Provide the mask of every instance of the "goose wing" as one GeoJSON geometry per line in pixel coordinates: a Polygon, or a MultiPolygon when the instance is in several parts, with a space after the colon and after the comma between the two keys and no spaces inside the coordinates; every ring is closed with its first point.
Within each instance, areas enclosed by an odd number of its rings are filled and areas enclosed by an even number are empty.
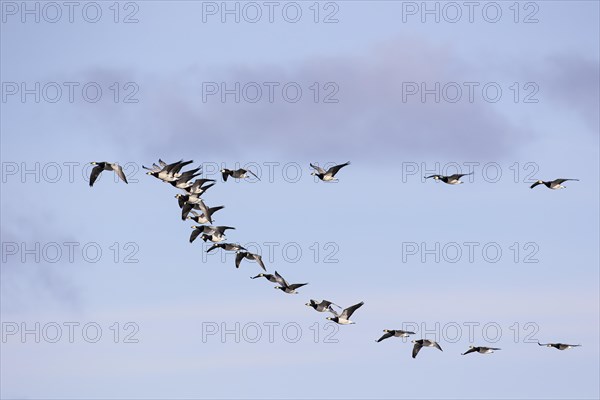
{"type": "Polygon", "coordinates": [[[289,286],[288,282],[276,271],[275,272],[275,278],[277,282],[283,286],[289,286]]]}
{"type": "Polygon", "coordinates": [[[217,248],[223,247],[222,246],[222,245],[218,243],[217,244],[213,244],[210,248],[207,249],[206,253],[207,253],[217,248]]]}
{"type": "Polygon", "coordinates": [[[222,173],[222,177],[223,181],[227,182],[228,177],[231,173],[231,171],[227,169],[223,169],[222,173]]]}
{"type": "Polygon", "coordinates": [[[236,268],[239,268],[241,262],[245,257],[248,253],[246,252],[237,252],[235,262],[236,268]]]}
{"type": "Polygon", "coordinates": [[[207,219],[208,217],[209,219],[211,215],[217,211],[218,211],[224,208],[224,206],[215,206],[217,207],[212,207],[208,209],[207,219]]]}
{"type": "Polygon", "coordinates": [[[101,167],[103,166],[97,165],[92,169],[90,176],[89,186],[92,187],[94,183],[97,179],[100,174],[103,170],[105,168],[101,167]]]}
{"type": "Polygon", "coordinates": [[[266,268],[263,261],[261,256],[257,254],[252,254],[253,257],[265,272],[266,272],[266,268]]]}
{"type": "MultiPolygon", "coordinates": [[[[182,209],[182,215],[181,213],[182,220],[186,220],[189,212],[194,208],[194,204],[188,203],[189,202],[184,202],[182,209]]],[[[196,217],[197,215],[198,217],[197,213],[194,213],[196,217]]]]}
{"type": "Polygon", "coordinates": [[[168,172],[171,174],[175,175],[176,174],[185,166],[194,162],[192,160],[184,162],[182,161],[175,163],[175,165],[171,168],[170,168],[168,172]]]}
{"type": "Polygon", "coordinates": [[[579,181],[579,179],[565,178],[561,178],[559,179],[555,179],[553,182],[557,184],[561,184],[567,181],[579,181]]]}
{"type": "Polygon", "coordinates": [[[462,355],[466,355],[470,353],[472,353],[478,351],[478,348],[474,347],[469,348],[466,352],[462,353],[462,355]]]}
{"type": "Polygon", "coordinates": [[[348,161],[348,162],[331,167],[327,172],[328,175],[329,173],[332,177],[336,175],[340,169],[348,165],[350,165],[350,161],[348,161]]]}
{"type": "Polygon", "coordinates": [[[255,173],[250,170],[246,171],[248,172],[258,179],[260,182],[260,179],[255,173]]]}
{"type": "Polygon", "coordinates": [[[378,340],[375,341],[379,343],[380,342],[393,336],[394,336],[394,331],[387,331],[389,332],[385,332],[378,340]]]}
{"type": "Polygon", "coordinates": [[[297,284],[287,285],[290,289],[294,290],[299,288],[308,284],[309,283],[299,283],[297,284]]]}
{"type": "Polygon", "coordinates": [[[421,343],[417,342],[416,342],[413,347],[412,356],[413,359],[416,358],[416,357],[421,349],[423,347],[421,343]]]}
{"type": "Polygon", "coordinates": [[[215,226],[217,227],[213,227],[214,232],[221,233],[219,234],[224,234],[226,230],[232,229],[235,230],[236,228],[228,226],[215,226]]]}
{"type": "Polygon", "coordinates": [[[531,185],[530,188],[531,189],[532,189],[537,186],[541,184],[543,184],[543,182],[541,181],[537,181],[531,185]]]}
{"type": "Polygon", "coordinates": [[[321,174],[325,174],[327,172],[324,169],[318,166],[314,165],[311,163],[310,162],[310,166],[317,171],[317,173],[321,174]]]}
{"type": "Polygon", "coordinates": [[[473,173],[472,171],[471,173],[463,174],[455,174],[449,177],[451,179],[459,179],[464,176],[472,175],[473,173]]]}
{"type": "Polygon", "coordinates": [[[190,237],[189,242],[192,243],[202,232],[202,230],[198,229],[194,229],[191,234],[190,237]]]}
{"type": "Polygon", "coordinates": [[[361,302],[354,305],[343,310],[340,316],[345,319],[349,319],[356,310],[362,306],[365,303],[361,301],[361,302]]]}

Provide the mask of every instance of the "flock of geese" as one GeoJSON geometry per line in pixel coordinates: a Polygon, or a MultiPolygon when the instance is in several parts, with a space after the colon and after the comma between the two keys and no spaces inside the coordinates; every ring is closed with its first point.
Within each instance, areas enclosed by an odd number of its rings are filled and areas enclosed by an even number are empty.
{"type": "MultiPolygon", "coordinates": [[[[224,208],[224,206],[208,207],[200,197],[217,182],[213,179],[195,179],[202,174],[201,166],[181,173],[182,168],[194,162],[182,160],[169,164],[159,159],[158,165],[154,163],[151,167],[142,166],[148,174],[183,191],[175,196],[181,211],[182,220],[192,220],[200,225],[194,225],[188,242],[192,243],[199,237],[205,242],[213,242],[212,246],[207,249],[207,253],[217,249],[236,253],[235,265],[238,269],[244,259],[255,262],[265,271],[250,279],[264,278],[269,282],[277,284],[274,288],[288,294],[298,294],[297,290],[309,283],[289,283],[276,271],[272,274],[266,273],[267,269],[260,255],[252,253],[237,243],[223,243],[226,239],[226,231],[236,229],[229,226],[214,226],[212,217],[214,213],[224,208]]],[[[319,312],[326,312],[332,315],[326,319],[341,325],[348,325],[356,323],[349,319],[364,303],[363,301],[343,309],[331,301],[323,300],[319,302],[311,299],[305,305],[319,312]]],[[[94,166],[90,175],[89,185],[91,187],[103,171],[114,171],[121,180],[128,183],[122,168],[117,163],[103,162],[91,162],[94,166]]],[[[325,182],[334,182],[339,180],[334,176],[344,167],[349,166],[350,162],[332,166],[327,170],[311,163],[310,166],[314,171],[310,174],[325,182]]],[[[251,175],[260,180],[258,176],[251,171],[243,169],[231,170],[221,168],[220,172],[225,183],[229,178],[244,179],[251,175]]],[[[441,175],[437,174],[424,177],[452,185],[462,184],[461,178],[474,173],[467,174],[441,175]]],[[[413,340],[412,358],[415,358],[423,347],[431,347],[443,351],[438,342],[427,339],[413,340]]],[[[542,184],[553,190],[566,188],[562,184],[567,181],[575,181],[579,179],[567,179],[562,178],[549,181],[538,180],[531,185],[531,189],[542,184]]],[[[416,333],[410,331],[385,329],[383,335],[375,341],[379,342],[392,337],[406,338],[416,333]]],[[[502,349],[493,347],[469,346],[468,350],[460,354],[465,355],[472,353],[489,354],[502,349]]],[[[551,347],[560,350],[565,350],[581,346],[561,343],[549,343],[543,344],[538,342],[539,346],[551,347]]]]}

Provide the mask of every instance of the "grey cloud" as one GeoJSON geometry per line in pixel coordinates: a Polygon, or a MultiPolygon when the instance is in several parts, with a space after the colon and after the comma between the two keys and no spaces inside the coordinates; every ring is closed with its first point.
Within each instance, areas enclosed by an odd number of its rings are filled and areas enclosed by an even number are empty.
{"type": "MultiPolygon", "coordinates": [[[[44,237],[50,237],[44,229],[36,226],[35,222],[27,217],[20,217],[17,224],[3,222],[1,233],[2,249],[2,258],[6,257],[6,263],[2,262],[0,285],[2,296],[2,302],[1,312],[5,315],[19,313],[42,304],[75,310],[80,310],[81,300],[79,291],[75,284],[60,269],[64,267],[59,263],[50,265],[46,263],[37,263],[30,261],[24,264],[20,257],[20,252],[16,255],[10,256],[6,254],[4,247],[6,243],[16,243],[19,247],[25,242],[28,249],[33,247],[34,241],[42,241],[44,237]]],[[[47,242],[57,241],[54,237],[47,242]]],[[[34,256],[30,256],[26,260],[32,260],[34,256]]]]}
{"type": "Polygon", "coordinates": [[[456,103],[434,102],[432,96],[423,104],[416,95],[404,103],[402,97],[403,82],[461,82],[474,80],[467,64],[453,51],[413,37],[391,40],[373,47],[364,55],[320,57],[307,60],[292,68],[280,68],[271,66],[223,68],[209,71],[191,67],[182,69],[181,75],[168,79],[156,77],[143,80],[144,97],[137,123],[129,120],[128,130],[143,138],[148,150],[154,154],[168,147],[169,151],[186,150],[192,143],[200,148],[222,149],[229,155],[246,155],[263,148],[273,154],[314,159],[320,156],[376,159],[381,156],[417,156],[421,154],[457,157],[507,157],[518,146],[530,140],[535,136],[525,128],[515,125],[493,105],[480,98],[471,104],[466,99],[466,87],[463,92],[463,100],[456,103]],[[228,84],[271,81],[300,83],[304,95],[298,103],[291,104],[279,99],[273,103],[264,100],[254,103],[229,101],[222,104],[215,95],[206,102],[202,102],[202,82],[224,82],[228,84]],[[308,89],[315,82],[335,82],[339,87],[338,104],[315,103],[312,99],[313,92],[308,89]]]}
{"type": "Polygon", "coordinates": [[[550,58],[543,69],[543,76],[549,88],[549,93],[552,99],[556,99],[559,104],[567,111],[574,110],[581,115],[592,132],[597,134],[599,129],[600,91],[600,64],[596,61],[572,55],[557,55],[550,58]]]}

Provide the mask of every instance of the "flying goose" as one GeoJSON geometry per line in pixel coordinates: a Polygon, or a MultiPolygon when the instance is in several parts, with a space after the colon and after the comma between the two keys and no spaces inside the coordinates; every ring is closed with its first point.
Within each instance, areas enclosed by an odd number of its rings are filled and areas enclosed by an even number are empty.
{"type": "Polygon", "coordinates": [[[541,184],[545,185],[548,188],[553,190],[567,188],[561,184],[567,181],[579,181],[579,179],[566,179],[560,178],[562,179],[556,179],[552,181],[548,181],[538,180],[529,187],[532,189],[541,184]]]}
{"type": "Polygon", "coordinates": [[[253,260],[257,262],[259,264],[262,269],[266,271],[266,268],[264,264],[260,255],[251,253],[247,251],[238,251],[235,262],[236,266],[236,268],[239,268],[241,261],[245,258],[249,260],[253,260]]]}
{"type": "Polygon", "coordinates": [[[472,175],[473,173],[472,171],[471,173],[465,174],[455,174],[448,176],[441,175],[437,174],[424,177],[427,179],[432,178],[436,181],[440,180],[441,181],[447,184],[455,185],[465,183],[461,181],[460,182],[460,178],[464,176],[472,175]]]}
{"type": "Polygon", "coordinates": [[[202,233],[204,234],[201,234],[200,238],[205,242],[211,241],[213,243],[217,243],[225,240],[226,239],[224,235],[221,235],[217,233],[208,234],[202,233]]]}
{"type": "MultiPolygon", "coordinates": [[[[184,218],[184,211],[182,207],[182,219],[191,219],[192,220],[199,224],[207,224],[205,223],[213,224],[212,214],[217,211],[224,208],[224,206],[219,206],[215,207],[207,208],[201,215],[191,209],[192,216],[187,216],[184,218]]],[[[186,205],[188,205],[191,207],[188,202],[186,205]]],[[[199,207],[203,207],[199,204],[198,205],[199,207]]]]}
{"type": "Polygon", "coordinates": [[[191,210],[201,210],[201,208],[199,204],[197,204],[189,203],[185,201],[181,201],[180,204],[182,204],[181,211],[182,209],[181,216],[182,220],[184,220],[191,219],[188,216],[191,210]]]}
{"type": "Polygon", "coordinates": [[[127,180],[122,168],[118,163],[102,162],[91,162],[90,164],[96,166],[92,170],[90,175],[89,186],[92,187],[94,183],[100,175],[102,171],[115,171],[118,177],[122,180],[127,184],[127,180]]]}
{"type": "Polygon", "coordinates": [[[213,186],[214,186],[216,181],[211,179],[196,179],[194,182],[187,187],[182,189],[190,195],[196,195],[200,196],[201,195],[207,190],[213,186]],[[203,186],[203,185],[208,182],[214,182],[210,184],[203,186]]]}
{"type": "MultiPolygon", "coordinates": [[[[208,182],[217,182],[213,179],[197,179],[193,182],[188,182],[184,185],[180,185],[176,188],[183,190],[189,194],[193,194],[202,189],[201,186],[208,182]]],[[[207,190],[205,190],[201,192],[205,192],[207,190]]],[[[196,174],[194,178],[197,176],[196,174]]]]}
{"type": "Polygon", "coordinates": [[[206,190],[207,189],[215,185],[213,184],[215,183],[207,185],[201,191],[191,194],[178,194],[174,196],[174,197],[178,199],[179,206],[182,208],[185,203],[198,204],[202,203],[201,196],[206,190]]]}
{"type": "Polygon", "coordinates": [[[339,314],[333,310],[330,311],[334,314],[334,317],[327,317],[326,319],[337,323],[343,325],[352,324],[356,323],[349,320],[353,313],[365,303],[361,301],[361,302],[349,307],[345,309],[339,314]]]}
{"type": "Polygon", "coordinates": [[[419,340],[413,340],[414,345],[412,353],[412,358],[416,358],[417,354],[418,354],[422,347],[434,347],[440,350],[441,351],[443,351],[439,344],[437,342],[430,340],[425,339],[421,339],[419,340]]]}
{"type": "Polygon", "coordinates": [[[414,332],[401,330],[390,330],[386,329],[382,331],[385,332],[376,342],[380,342],[388,338],[393,337],[408,337],[415,334],[414,332]]]}
{"type": "Polygon", "coordinates": [[[338,181],[338,179],[334,178],[340,169],[350,164],[349,160],[348,162],[344,163],[345,164],[336,165],[330,168],[326,171],[322,168],[311,163],[310,162],[310,166],[316,171],[311,172],[311,175],[316,176],[321,180],[329,182],[330,181],[338,181]]]}
{"type": "MultiPolygon", "coordinates": [[[[167,163],[160,159],[159,158],[158,162],[161,166],[155,165],[157,164],[152,163],[152,168],[149,168],[143,165],[142,164],[142,168],[146,169],[152,172],[156,172],[160,171],[164,169],[165,170],[176,167],[180,164],[184,162],[183,160],[180,160],[171,164],[167,164],[167,163]]],[[[194,161],[186,161],[182,166],[182,168],[186,165],[190,164],[194,161]]]]}
{"type": "Polygon", "coordinates": [[[276,286],[275,289],[279,289],[286,293],[291,294],[297,294],[299,293],[295,290],[297,289],[308,284],[308,283],[293,284],[289,284],[281,275],[276,272],[275,271],[275,276],[280,286],[276,286]]]}
{"type": "Polygon", "coordinates": [[[305,305],[311,307],[315,310],[319,312],[326,312],[324,311],[330,312],[335,315],[336,315],[336,313],[331,306],[335,306],[341,309],[341,307],[340,307],[334,303],[327,300],[322,300],[321,302],[317,302],[316,300],[311,299],[310,298],[309,303],[305,303],[305,305]]]}
{"type": "Polygon", "coordinates": [[[217,248],[220,248],[227,251],[235,251],[246,250],[245,248],[237,244],[227,243],[216,243],[211,246],[206,252],[208,253],[213,250],[217,248]]]}
{"type": "Polygon", "coordinates": [[[192,226],[193,231],[192,232],[189,240],[191,244],[201,233],[204,241],[210,240],[216,242],[224,240],[224,232],[229,229],[235,229],[234,227],[224,226],[197,225],[199,226],[192,226]]]}
{"type": "Polygon", "coordinates": [[[501,350],[500,348],[486,347],[481,347],[469,346],[469,348],[465,353],[461,353],[462,355],[466,355],[470,353],[477,352],[481,354],[490,354],[497,350],[501,350]]]}
{"type": "Polygon", "coordinates": [[[273,283],[283,283],[283,281],[279,274],[278,274],[276,270],[275,273],[276,275],[271,274],[267,274],[261,273],[253,277],[249,277],[252,279],[256,279],[262,277],[273,283]]]}
{"type": "Polygon", "coordinates": [[[559,350],[565,350],[577,347],[579,347],[582,345],[575,345],[559,343],[552,343],[542,344],[538,342],[539,347],[540,346],[551,347],[555,348],[559,350]]]}
{"type": "Polygon", "coordinates": [[[194,220],[199,223],[207,223],[205,222],[200,222],[200,220],[206,220],[212,224],[212,214],[220,209],[224,208],[224,206],[209,208],[206,205],[198,195],[181,195],[179,194],[174,197],[178,198],[178,203],[182,211],[181,216],[182,220],[190,219],[194,220]],[[202,214],[197,221],[196,218],[188,218],[189,213],[193,210],[198,210],[202,211],[202,214]]]}
{"type": "Polygon", "coordinates": [[[193,185],[193,183],[189,182],[192,179],[200,175],[201,175],[200,168],[196,168],[185,172],[179,175],[177,179],[168,182],[173,186],[179,189],[183,189],[184,190],[193,185]]]}
{"type": "Polygon", "coordinates": [[[255,177],[259,180],[260,180],[260,178],[250,170],[246,170],[241,168],[236,170],[232,170],[224,168],[219,171],[222,173],[223,180],[226,182],[229,176],[230,176],[237,179],[243,179],[247,177],[248,177],[247,173],[249,173],[255,177]]]}
{"type": "Polygon", "coordinates": [[[153,163],[151,168],[147,167],[146,167],[142,165],[143,168],[149,170],[153,172],[157,172],[161,170],[163,168],[153,163]]]}
{"type": "MultiPolygon", "coordinates": [[[[146,173],[152,176],[165,182],[170,182],[178,180],[183,174],[178,172],[185,166],[192,163],[194,160],[186,161],[181,160],[171,164],[164,165],[161,170],[157,170],[156,166],[154,164],[153,168],[142,167],[150,171],[146,173]]],[[[199,170],[200,168],[196,169],[199,170]]]]}

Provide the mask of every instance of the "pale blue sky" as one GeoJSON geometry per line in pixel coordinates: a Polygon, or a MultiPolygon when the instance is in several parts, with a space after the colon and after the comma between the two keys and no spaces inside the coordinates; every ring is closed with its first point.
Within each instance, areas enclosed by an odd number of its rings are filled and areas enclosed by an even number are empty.
{"type": "Polygon", "coordinates": [[[9,96],[1,105],[2,221],[1,319],[4,325],[97,322],[104,333],[99,343],[87,343],[76,329],[74,344],[64,337],[57,343],[39,343],[13,335],[1,343],[1,398],[599,398],[599,119],[599,4],[594,1],[538,1],[537,24],[513,23],[512,2],[500,2],[504,16],[494,25],[475,14],[475,22],[423,23],[415,16],[402,23],[402,2],[337,2],[339,24],[312,23],[311,2],[299,2],[305,14],[300,22],[221,23],[215,16],[202,23],[202,2],[138,2],[137,24],[112,23],[111,2],[100,2],[104,18],[92,25],[75,14],[76,22],[21,23],[19,16],[6,15],[1,27],[1,82],[97,82],[104,90],[102,99],[93,105],[79,98],[54,104],[9,96]],[[81,167],[92,160],[149,165],[160,157],[168,162],[183,158],[207,165],[258,163],[298,163],[304,169],[298,183],[286,182],[277,166],[274,182],[220,182],[204,196],[209,206],[226,205],[215,216],[217,223],[238,228],[227,236],[234,242],[280,242],[268,272],[278,271],[291,282],[310,282],[295,295],[282,294],[265,281],[247,279],[261,270],[247,261],[236,271],[230,255],[224,264],[216,254],[203,261],[201,243],[188,244],[191,223],[181,221],[174,197],[178,191],[138,171],[127,186],[106,172],[91,190],[82,176],[81,167]],[[302,102],[202,102],[202,82],[298,82],[305,91],[302,102]],[[402,82],[497,82],[503,90],[502,100],[492,104],[479,97],[472,103],[402,101],[402,82]],[[447,244],[453,242],[493,243],[504,251],[500,262],[489,263],[476,251],[474,263],[421,261],[419,255],[402,260],[403,243],[447,244]],[[104,253],[97,264],[84,261],[79,252],[71,263],[64,254],[58,263],[20,261],[20,254],[9,255],[5,243],[97,243],[104,253]],[[302,329],[302,340],[289,344],[277,329],[273,344],[264,337],[256,343],[212,336],[202,341],[203,323],[236,324],[295,323],[302,329]],[[499,164],[503,177],[496,183],[487,182],[478,166],[472,181],[457,187],[421,180],[422,170],[402,181],[406,165],[499,164]],[[426,348],[412,360],[410,343],[394,338],[375,344],[383,329],[401,329],[404,323],[465,327],[458,341],[437,336],[444,352],[426,348]],[[352,316],[357,325],[340,327],[334,336],[339,343],[324,343],[326,317],[303,306],[310,299],[329,299],[345,307],[362,300],[366,304],[352,316]],[[65,166],[57,183],[7,173],[14,165],[32,168],[36,163],[77,163],[75,181],[69,182],[65,166]],[[339,173],[339,184],[314,183],[308,163],[353,162],[339,173]],[[538,167],[535,179],[580,178],[561,191],[527,187],[525,163],[538,167]],[[314,82],[335,82],[339,88],[337,104],[312,103],[308,87],[314,82]],[[135,82],[139,88],[136,104],[113,103],[110,84],[135,82]],[[537,326],[534,341],[582,344],[581,348],[562,352],[523,342],[528,321],[537,326]],[[536,83],[538,103],[513,102],[510,85],[536,83]],[[501,326],[499,342],[488,342],[477,327],[471,344],[465,322],[501,326]],[[460,356],[470,344],[502,347],[496,354],[460,356]],[[299,262],[287,262],[280,250],[288,242],[303,249],[299,262]],[[123,343],[124,323],[137,323],[139,343],[123,343]],[[128,241],[136,243],[138,263],[122,263],[128,241]],[[538,263],[522,263],[528,242],[536,243],[538,263]],[[323,263],[328,241],[337,245],[336,263],[323,263]],[[119,343],[113,343],[113,323],[121,324],[119,343]],[[116,241],[122,250],[115,264],[111,245],[116,241]],[[522,250],[516,263],[511,247],[516,241],[522,250]],[[513,182],[514,163],[519,163],[520,180],[513,182]],[[311,246],[316,242],[321,249],[316,263],[311,246]],[[313,342],[315,322],[322,336],[313,342]],[[519,341],[513,337],[518,322],[519,341]]]}

